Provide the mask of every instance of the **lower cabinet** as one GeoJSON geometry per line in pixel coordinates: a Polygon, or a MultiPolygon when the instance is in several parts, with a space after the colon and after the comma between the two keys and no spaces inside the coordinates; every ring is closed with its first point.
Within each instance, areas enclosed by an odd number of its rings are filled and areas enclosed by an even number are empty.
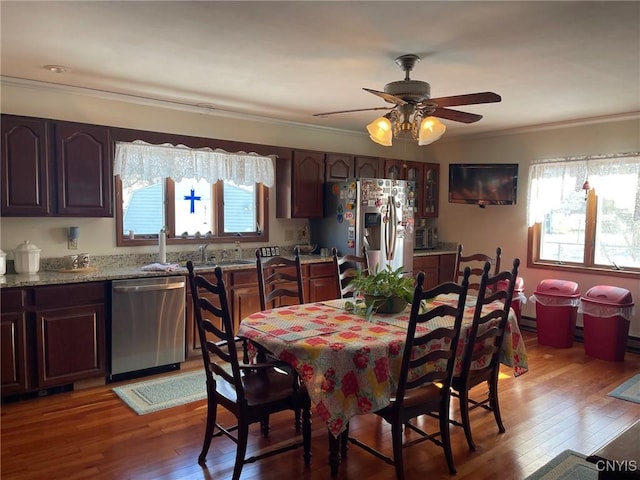
{"type": "Polygon", "coordinates": [[[425,280],[423,286],[424,289],[432,288],[441,283],[453,280],[455,265],[456,254],[437,254],[418,256],[414,256],[413,271],[414,279],[421,270],[425,273],[425,280]]]}
{"type": "Polygon", "coordinates": [[[26,393],[37,390],[70,384],[76,381],[106,375],[105,311],[106,286],[104,282],[90,282],[88,283],[8,289],[2,291],[1,341],[2,351],[2,396],[26,393]]]}
{"type": "Polygon", "coordinates": [[[337,285],[337,273],[335,270],[333,262],[327,262],[309,265],[308,290],[308,295],[305,296],[306,301],[313,302],[335,299],[340,296],[337,285]]]}

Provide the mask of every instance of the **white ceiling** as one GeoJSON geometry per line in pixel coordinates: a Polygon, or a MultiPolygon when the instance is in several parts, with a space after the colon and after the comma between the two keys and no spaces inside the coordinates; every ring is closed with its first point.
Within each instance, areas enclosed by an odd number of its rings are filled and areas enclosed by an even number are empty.
{"type": "Polygon", "coordinates": [[[207,104],[219,110],[359,132],[381,112],[346,113],[319,119],[311,114],[329,111],[388,106],[382,99],[362,90],[362,86],[381,91],[386,83],[403,79],[404,73],[393,61],[399,55],[413,53],[421,57],[410,78],[430,82],[432,98],[492,90],[502,96],[502,103],[454,107],[485,116],[481,121],[469,125],[443,120],[451,136],[594,118],[640,113],[640,1],[499,2],[416,2],[234,1],[218,2],[50,1],[0,1],[1,28],[1,74],[4,81],[20,79],[80,87],[190,105],[207,104]],[[42,68],[52,63],[69,67],[68,73],[56,74],[42,68]]]}

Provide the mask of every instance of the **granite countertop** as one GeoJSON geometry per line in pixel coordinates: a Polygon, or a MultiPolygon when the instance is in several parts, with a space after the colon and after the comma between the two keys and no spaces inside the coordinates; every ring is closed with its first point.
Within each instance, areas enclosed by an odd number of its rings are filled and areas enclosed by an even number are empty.
{"type": "Polygon", "coordinates": [[[414,256],[429,256],[433,255],[452,254],[457,254],[457,248],[442,247],[440,248],[426,249],[418,250],[414,250],[414,256]]]}
{"type": "MultiPolygon", "coordinates": [[[[7,274],[0,277],[0,287],[4,288],[88,282],[136,278],[143,278],[165,276],[187,275],[188,272],[184,262],[179,262],[180,267],[166,271],[150,270],[142,270],[143,265],[107,266],[88,270],[69,273],[64,273],[57,270],[42,270],[35,274],[7,274]]],[[[220,265],[224,271],[251,268],[255,268],[255,261],[243,260],[236,263],[232,260],[227,260],[224,265],[220,265]]],[[[318,255],[301,255],[301,264],[308,264],[332,261],[332,257],[322,257],[318,255]]],[[[194,264],[197,272],[213,272],[216,267],[214,263],[203,265],[194,264]]]]}

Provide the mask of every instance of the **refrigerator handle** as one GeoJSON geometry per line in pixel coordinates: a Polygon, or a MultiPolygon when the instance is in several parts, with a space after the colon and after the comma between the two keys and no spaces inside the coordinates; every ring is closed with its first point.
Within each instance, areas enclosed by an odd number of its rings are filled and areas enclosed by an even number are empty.
{"type": "Polygon", "coordinates": [[[389,219],[388,223],[386,244],[387,252],[387,260],[391,261],[393,260],[396,247],[397,223],[397,214],[395,198],[391,195],[389,198],[389,219]]]}

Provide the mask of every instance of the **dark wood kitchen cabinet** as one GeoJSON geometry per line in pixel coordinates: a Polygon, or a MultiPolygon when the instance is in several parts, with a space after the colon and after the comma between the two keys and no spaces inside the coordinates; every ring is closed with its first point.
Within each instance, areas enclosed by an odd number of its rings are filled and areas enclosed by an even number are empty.
{"type": "Polygon", "coordinates": [[[58,216],[109,217],[113,215],[112,189],[113,191],[112,162],[109,141],[109,132],[107,127],[63,122],[54,122],[57,206],[58,216]]]}
{"type": "Polygon", "coordinates": [[[2,307],[2,313],[0,317],[0,367],[1,371],[0,382],[0,388],[3,396],[23,393],[28,390],[27,366],[26,320],[24,309],[24,289],[3,289],[0,293],[0,299],[2,307]]]}
{"type": "Polygon", "coordinates": [[[3,193],[0,208],[3,216],[22,216],[26,217],[43,216],[108,217],[113,216],[113,188],[111,152],[108,127],[2,114],[1,122],[2,134],[1,176],[3,193]]]}
{"type": "Polygon", "coordinates": [[[309,265],[308,286],[308,293],[305,297],[305,302],[317,302],[326,300],[335,299],[340,297],[337,284],[337,274],[333,262],[325,262],[309,265]]]}
{"type": "Polygon", "coordinates": [[[6,115],[2,115],[0,125],[2,146],[1,155],[2,197],[0,206],[1,216],[46,216],[51,214],[50,171],[48,125],[44,119],[18,117],[6,115]]]}
{"type": "Polygon", "coordinates": [[[325,154],[321,152],[303,151],[293,151],[291,159],[278,157],[276,164],[276,218],[320,218],[323,214],[323,185],[325,164],[324,160],[325,154]]]}
{"type": "Polygon", "coordinates": [[[377,178],[381,177],[380,160],[376,157],[356,156],[341,154],[327,154],[325,161],[325,181],[342,181],[351,178],[377,178]]]}
{"type": "Polygon", "coordinates": [[[104,281],[86,283],[3,289],[1,293],[2,307],[1,327],[2,365],[2,397],[71,384],[77,381],[97,377],[104,377],[106,371],[105,310],[106,288],[104,281]]]}
{"type": "Polygon", "coordinates": [[[439,211],[439,190],[440,164],[427,163],[423,165],[423,172],[422,174],[423,182],[421,186],[419,195],[422,205],[422,216],[427,217],[438,217],[439,211]]]}

